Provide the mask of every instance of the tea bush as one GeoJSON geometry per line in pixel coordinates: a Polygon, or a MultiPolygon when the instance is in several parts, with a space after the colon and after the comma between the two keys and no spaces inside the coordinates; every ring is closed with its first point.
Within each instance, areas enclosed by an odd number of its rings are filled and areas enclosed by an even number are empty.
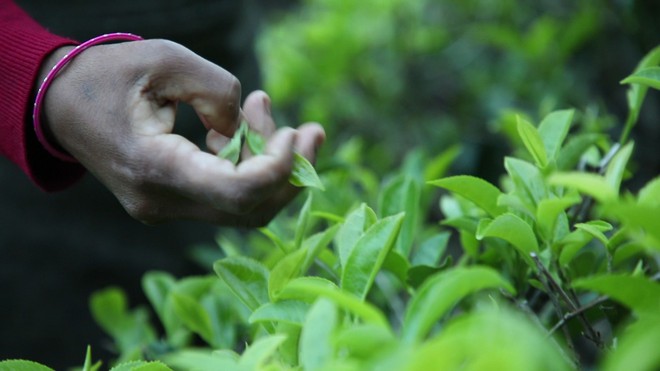
{"type": "MultiPolygon", "coordinates": [[[[450,369],[562,370],[580,368],[652,370],[660,367],[660,283],[660,178],[655,177],[634,194],[624,184],[635,174],[630,160],[636,145],[629,139],[648,89],[660,89],[660,46],[649,53],[623,82],[628,85],[629,115],[618,142],[603,133],[583,132],[573,109],[557,110],[545,115],[538,124],[519,114],[510,130],[514,155],[503,158],[505,172],[497,185],[472,175],[445,175],[460,149],[450,148],[431,158],[416,150],[382,184],[361,158],[359,141],[345,142],[331,166],[320,174],[327,190],[310,189],[297,214],[284,213],[266,228],[243,235],[224,231],[218,239],[221,255],[208,275],[176,278],[165,272],[148,272],[141,283],[152,308],[131,308],[121,288],[111,287],[95,293],[89,302],[93,316],[112,339],[118,357],[112,370],[409,370],[450,369]]],[[[49,370],[44,365],[11,359],[0,363],[0,370],[49,370]]],[[[82,370],[100,370],[89,350],[82,370]]]]}

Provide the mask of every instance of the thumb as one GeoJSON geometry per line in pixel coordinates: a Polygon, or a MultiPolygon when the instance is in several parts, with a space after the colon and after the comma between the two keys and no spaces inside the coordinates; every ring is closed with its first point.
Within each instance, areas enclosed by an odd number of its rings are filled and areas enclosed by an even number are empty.
{"type": "Polygon", "coordinates": [[[240,107],[241,85],[237,78],[221,67],[203,58],[184,47],[172,42],[160,40],[148,40],[139,43],[158,42],[158,54],[154,53],[151,69],[150,80],[144,91],[145,95],[159,107],[169,107],[178,102],[184,102],[190,104],[194,109],[207,129],[212,129],[224,135],[232,136],[238,124],[240,107]]]}

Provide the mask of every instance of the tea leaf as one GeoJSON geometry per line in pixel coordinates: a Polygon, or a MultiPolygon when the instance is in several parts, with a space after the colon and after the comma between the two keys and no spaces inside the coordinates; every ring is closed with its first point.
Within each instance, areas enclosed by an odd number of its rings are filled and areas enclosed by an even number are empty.
{"type": "Polygon", "coordinates": [[[639,192],[638,197],[638,204],[645,204],[652,207],[655,206],[660,206],[660,177],[657,177],[647,183],[639,192]]]}
{"type": "Polygon", "coordinates": [[[660,215],[660,204],[641,204],[629,202],[617,202],[606,205],[604,212],[608,215],[620,221],[625,225],[635,229],[642,229],[644,232],[645,244],[650,247],[660,250],[660,218],[657,217],[660,215]]]}
{"type": "Polygon", "coordinates": [[[268,269],[258,262],[249,258],[236,256],[223,259],[214,264],[214,270],[218,275],[229,287],[236,296],[252,311],[269,301],[268,288],[268,280],[269,274],[268,269]]]}
{"type": "Polygon", "coordinates": [[[609,243],[609,239],[605,236],[603,232],[607,231],[612,230],[612,226],[608,223],[606,223],[608,227],[604,227],[604,228],[597,223],[591,222],[586,223],[578,223],[573,226],[576,228],[582,230],[588,233],[599,240],[603,245],[603,246],[607,247],[609,243]]]}
{"type": "Polygon", "coordinates": [[[518,133],[521,138],[523,143],[528,151],[532,156],[537,165],[541,168],[544,168],[547,164],[548,160],[543,141],[537,130],[533,125],[522,118],[518,117],[517,120],[517,127],[518,133]]]}
{"type": "Polygon", "coordinates": [[[580,289],[594,291],[606,295],[631,309],[640,316],[653,315],[657,316],[660,310],[660,284],[645,277],[635,277],[627,275],[602,275],[577,280],[573,283],[573,287],[580,289]]]}
{"type": "Polygon", "coordinates": [[[286,284],[292,279],[301,275],[301,268],[307,254],[307,251],[303,249],[299,249],[287,255],[278,261],[276,265],[271,270],[268,282],[268,290],[271,301],[276,301],[279,293],[286,284]]]}
{"type": "Polygon", "coordinates": [[[393,246],[401,227],[403,219],[403,214],[401,213],[383,219],[377,222],[365,232],[365,234],[359,239],[347,260],[341,276],[341,287],[345,290],[356,295],[359,298],[364,299],[368,292],[389,251],[393,246]]]}
{"type": "MultiPolygon", "coordinates": [[[[624,143],[627,141],[630,131],[637,121],[641,107],[647,92],[648,86],[638,83],[631,82],[631,84],[627,93],[627,97],[629,112],[624,129],[621,135],[619,142],[624,143]]],[[[660,62],[660,45],[652,50],[642,59],[634,70],[633,75],[638,72],[647,68],[657,66],[660,62]]]]}
{"type": "Polygon", "coordinates": [[[604,175],[605,179],[614,190],[618,193],[625,170],[628,162],[632,153],[634,143],[630,142],[622,148],[615,154],[611,160],[609,165],[604,175]]]}
{"type": "Polygon", "coordinates": [[[530,257],[530,253],[539,253],[539,246],[535,234],[530,225],[514,214],[508,213],[499,216],[492,221],[485,219],[480,223],[476,234],[477,239],[481,240],[486,237],[495,237],[503,239],[508,242],[516,248],[531,267],[535,269],[535,265],[530,257]]]}
{"type": "Polygon", "coordinates": [[[213,331],[211,321],[208,314],[199,302],[191,296],[175,292],[171,292],[171,296],[173,305],[173,309],[186,326],[192,331],[196,333],[209,343],[213,344],[213,331]]]}
{"type": "Polygon", "coordinates": [[[290,281],[280,294],[280,299],[287,299],[302,300],[308,302],[312,302],[318,297],[324,297],[331,300],[340,307],[345,309],[353,313],[362,318],[365,322],[389,328],[389,324],[381,311],[370,303],[364,302],[353,295],[341,290],[332,282],[318,277],[300,277],[290,281]]]}
{"type": "Polygon", "coordinates": [[[423,242],[416,251],[411,261],[412,265],[421,265],[436,266],[439,262],[440,258],[446,249],[451,233],[447,232],[440,232],[423,242]]]}
{"type": "Polygon", "coordinates": [[[299,344],[300,364],[304,370],[313,370],[318,369],[334,357],[334,349],[332,345],[332,336],[337,325],[338,321],[337,309],[333,302],[326,299],[321,298],[314,303],[308,313],[303,327],[301,332],[299,344]]]}
{"type": "Polygon", "coordinates": [[[419,216],[421,191],[419,184],[410,176],[402,174],[387,184],[381,192],[379,197],[380,215],[384,217],[404,212],[406,216],[404,220],[394,248],[405,257],[408,257],[416,233],[419,216]]]}
{"type": "Polygon", "coordinates": [[[277,349],[285,340],[286,336],[279,334],[275,335],[271,335],[257,339],[246,349],[239,359],[238,366],[246,370],[259,370],[268,359],[270,357],[274,354],[277,349]]]}
{"type": "Polygon", "coordinates": [[[607,181],[601,176],[596,174],[577,172],[558,172],[558,173],[551,174],[547,180],[549,184],[561,186],[569,187],[587,195],[591,196],[602,203],[606,203],[617,198],[617,193],[607,181]]]}
{"type": "Polygon", "coordinates": [[[350,358],[368,359],[374,355],[392,344],[396,344],[397,340],[390,331],[382,327],[366,324],[353,324],[353,325],[341,328],[334,338],[335,339],[334,346],[341,354],[347,353],[350,358]]]}
{"type": "Polygon", "coordinates": [[[360,237],[365,233],[363,232],[376,222],[377,217],[374,211],[365,204],[363,202],[359,208],[353,211],[347,216],[345,221],[341,226],[337,234],[335,241],[337,248],[337,252],[342,267],[345,267],[348,258],[360,237]]]}
{"type": "Polygon", "coordinates": [[[198,349],[185,349],[165,354],[160,358],[165,362],[178,370],[224,370],[249,371],[239,368],[238,364],[239,356],[232,351],[218,351],[214,352],[198,349]]]}
{"type": "Polygon", "coordinates": [[[476,177],[464,175],[459,175],[427,182],[429,184],[444,188],[469,200],[493,217],[504,213],[506,209],[497,205],[497,199],[501,193],[499,189],[486,181],[476,177]]]}
{"type": "Polygon", "coordinates": [[[225,159],[231,162],[235,165],[239,162],[242,146],[245,134],[248,129],[248,125],[246,121],[242,121],[239,127],[234,134],[232,138],[218,154],[218,157],[225,159]]]}
{"type": "Polygon", "coordinates": [[[310,218],[310,214],[312,202],[312,194],[310,191],[307,196],[306,200],[301,209],[299,213],[297,224],[295,231],[294,249],[299,249],[301,246],[304,237],[307,231],[307,227],[309,223],[310,218]]]}
{"type": "Polygon", "coordinates": [[[392,273],[404,284],[407,280],[407,274],[409,267],[408,260],[395,250],[390,250],[385,259],[381,268],[388,271],[392,273]]]}
{"type": "Polygon", "coordinates": [[[284,300],[273,303],[267,303],[260,307],[251,314],[249,318],[250,323],[271,321],[278,322],[283,322],[296,325],[302,325],[310,305],[304,302],[293,300],[284,300]]]}
{"type": "Polygon", "coordinates": [[[603,371],[615,371],[627,369],[649,371],[660,369],[660,353],[656,350],[660,342],[660,317],[656,316],[647,316],[640,319],[626,328],[624,332],[618,337],[617,347],[607,354],[604,363],[603,371]]]}
{"type": "Polygon", "coordinates": [[[621,84],[638,84],[660,90],[660,67],[646,67],[635,72],[621,81],[621,84]]]}
{"type": "Polygon", "coordinates": [[[259,133],[255,131],[246,129],[245,134],[246,142],[251,152],[255,155],[259,155],[264,153],[266,145],[264,137],[259,133]]]}
{"type": "Polygon", "coordinates": [[[579,251],[581,249],[594,238],[594,236],[581,229],[579,229],[571,232],[559,241],[556,244],[555,250],[560,250],[559,263],[563,266],[568,265],[573,259],[579,251]]]}
{"type": "Polygon", "coordinates": [[[177,328],[180,324],[178,317],[166,315],[166,307],[168,295],[176,283],[174,277],[168,273],[153,271],[145,274],[142,279],[142,287],[145,294],[154,309],[155,312],[163,325],[168,336],[173,336],[177,328]]]}
{"type": "Polygon", "coordinates": [[[461,150],[460,146],[454,145],[428,161],[424,170],[424,179],[427,180],[436,179],[443,176],[446,172],[449,167],[454,161],[459,154],[461,150]]]}
{"type": "Polygon", "coordinates": [[[0,371],[55,371],[48,367],[43,365],[36,362],[25,360],[5,360],[0,362],[0,371]]]}
{"type": "Polygon", "coordinates": [[[578,134],[570,137],[567,142],[558,153],[557,162],[557,168],[564,171],[573,169],[578,163],[580,158],[586,150],[605,137],[601,134],[591,133],[585,133],[583,134],[578,134]]]}
{"type": "Polygon", "coordinates": [[[402,339],[408,343],[420,341],[428,334],[434,324],[464,297],[480,290],[491,288],[502,288],[514,294],[516,290],[492,268],[480,266],[471,267],[459,267],[440,272],[425,281],[412,298],[405,313],[402,334],[402,339]]]}
{"type": "Polygon", "coordinates": [[[580,202],[581,198],[576,195],[566,196],[566,197],[547,199],[541,200],[538,205],[536,216],[537,223],[544,237],[549,240],[552,238],[555,230],[557,219],[560,213],[564,212],[564,210],[571,206],[580,202]]]}
{"type": "Polygon", "coordinates": [[[305,157],[295,151],[292,172],[289,181],[292,185],[299,187],[312,187],[317,188],[323,191],[325,190],[324,186],[317,174],[313,166],[305,157]]]}
{"type": "MultiPolygon", "coordinates": [[[[535,208],[541,200],[548,198],[548,189],[541,173],[537,167],[528,162],[512,157],[505,157],[505,167],[515,185],[516,194],[535,208]]],[[[536,213],[533,210],[532,214],[536,213]]]]}
{"type": "Polygon", "coordinates": [[[569,131],[574,114],[574,109],[550,112],[540,123],[538,129],[538,133],[543,143],[547,155],[548,161],[557,160],[562,144],[569,131]]]}
{"type": "Polygon", "coordinates": [[[110,371],[172,371],[172,369],[167,366],[163,363],[158,361],[140,361],[133,361],[122,363],[110,369],[110,371]]]}

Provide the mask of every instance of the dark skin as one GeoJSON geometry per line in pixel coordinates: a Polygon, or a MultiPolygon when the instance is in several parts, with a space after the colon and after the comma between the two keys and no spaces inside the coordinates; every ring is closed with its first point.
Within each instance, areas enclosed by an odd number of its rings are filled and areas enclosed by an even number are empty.
{"type": "MultiPolygon", "coordinates": [[[[239,125],[241,88],[239,81],[227,71],[195,54],[181,45],[163,40],[147,40],[91,47],[73,59],[54,81],[46,94],[42,117],[44,127],[50,139],[73,156],[108,188],[132,217],[149,224],[178,219],[189,219],[234,226],[264,226],[300,191],[287,182],[292,169],[293,151],[298,152],[314,163],[318,148],[326,138],[323,128],[317,123],[306,123],[296,129],[286,128],[277,129],[270,112],[270,98],[262,91],[252,92],[245,100],[242,109],[251,129],[260,133],[268,140],[265,154],[254,156],[246,152],[238,166],[216,156],[239,125]],[[207,152],[185,138],[172,133],[178,101],[188,103],[194,108],[207,130],[207,152]]],[[[56,51],[43,63],[40,82],[49,70],[71,47],[63,47],[56,51]]]]}

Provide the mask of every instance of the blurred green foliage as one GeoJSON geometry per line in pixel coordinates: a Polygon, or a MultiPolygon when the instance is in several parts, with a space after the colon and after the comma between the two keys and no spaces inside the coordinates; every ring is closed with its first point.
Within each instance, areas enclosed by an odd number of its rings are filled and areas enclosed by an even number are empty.
{"type": "MultiPolygon", "coordinates": [[[[597,1],[435,0],[306,0],[298,7],[273,19],[257,41],[265,88],[272,96],[277,109],[285,114],[284,122],[317,121],[323,123],[330,137],[331,151],[353,136],[363,137],[366,144],[364,155],[373,160],[370,166],[380,173],[394,165],[412,146],[434,151],[462,141],[464,149],[459,167],[461,171],[486,173],[492,151],[503,152],[502,145],[491,137],[493,127],[507,120],[493,120],[512,107],[537,119],[557,108],[576,107],[585,112],[585,125],[593,124],[593,116],[602,117],[598,123],[612,129],[613,119],[599,113],[617,79],[609,72],[613,62],[622,65],[619,77],[628,72],[643,53],[655,45],[634,45],[629,42],[641,26],[635,22],[636,1],[597,1]],[[595,90],[604,80],[611,84],[606,91],[595,90]]],[[[615,112],[624,98],[620,95],[617,102],[609,102],[615,112]]]]}

